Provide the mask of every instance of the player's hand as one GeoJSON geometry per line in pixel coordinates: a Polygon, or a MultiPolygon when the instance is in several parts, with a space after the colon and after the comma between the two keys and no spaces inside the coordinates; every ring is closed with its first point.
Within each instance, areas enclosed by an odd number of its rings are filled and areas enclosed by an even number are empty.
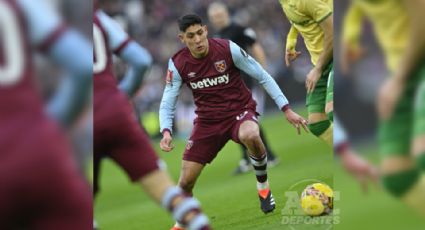
{"type": "Polygon", "coordinates": [[[395,109],[395,107],[401,96],[403,92],[404,88],[404,82],[393,76],[386,80],[379,90],[377,106],[378,106],[378,112],[380,119],[385,120],[386,120],[390,119],[395,109]]]}
{"type": "Polygon", "coordinates": [[[285,52],[285,62],[287,67],[289,67],[291,62],[297,59],[298,56],[301,55],[301,52],[293,50],[288,50],[288,48],[285,52]]]}
{"type": "Polygon", "coordinates": [[[300,136],[301,132],[301,127],[308,133],[309,131],[307,125],[308,124],[307,120],[293,111],[289,108],[284,112],[286,117],[286,118],[290,124],[291,123],[297,130],[297,132],[300,136]]]}
{"type": "Polygon", "coordinates": [[[348,150],[340,155],[342,164],[345,170],[353,176],[360,184],[364,192],[368,192],[368,183],[370,180],[373,184],[378,185],[379,177],[378,170],[372,165],[367,161],[360,156],[353,152],[348,150]]]}
{"type": "Polygon", "coordinates": [[[343,74],[347,74],[350,70],[349,66],[357,61],[363,56],[366,54],[365,50],[360,47],[354,47],[354,46],[347,43],[348,42],[343,42],[341,46],[340,53],[340,64],[341,70],[343,74]]]}
{"type": "Polygon", "coordinates": [[[322,74],[322,71],[315,67],[307,74],[307,76],[305,84],[307,91],[307,93],[309,93],[313,92],[316,86],[316,85],[322,74]]]}
{"type": "Polygon", "coordinates": [[[170,133],[171,132],[166,131],[163,133],[163,137],[160,142],[160,146],[161,150],[165,151],[166,152],[171,152],[169,151],[173,150],[174,146],[172,143],[172,137],[170,133]]]}

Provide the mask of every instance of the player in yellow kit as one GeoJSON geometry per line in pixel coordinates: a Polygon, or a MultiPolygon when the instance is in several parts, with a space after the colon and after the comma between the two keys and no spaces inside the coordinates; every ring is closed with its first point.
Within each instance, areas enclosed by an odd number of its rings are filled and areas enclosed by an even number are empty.
{"type": "Polygon", "coordinates": [[[359,41],[362,19],[367,18],[372,23],[377,40],[384,52],[387,66],[392,76],[385,81],[380,90],[378,99],[379,127],[379,150],[382,156],[381,171],[383,184],[390,193],[401,199],[407,204],[414,208],[425,216],[425,71],[425,25],[422,15],[425,8],[425,0],[412,0],[408,1],[396,0],[377,1],[357,0],[353,2],[346,16],[344,24],[343,42],[341,59],[342,69],[347,70],[352,58],[358,58],[361,51],[359,41]]]}
{"type": "Polygon", "coordinates": [[[308,114],[309,128],[312,133],[324,141],[330,146],[333,146],[333,131],[332,127],[333,111],[333,16],[333,0],[279,0],[285,14],[291,24],[291,28],[287,36],[285,58],[287,66],[301,54],[295,50],[298,34],[302,36],[311,57],[311,61],[314,66],[308,74],[306,80],[307,98],[306,103],[308,110],[308,114]]]}

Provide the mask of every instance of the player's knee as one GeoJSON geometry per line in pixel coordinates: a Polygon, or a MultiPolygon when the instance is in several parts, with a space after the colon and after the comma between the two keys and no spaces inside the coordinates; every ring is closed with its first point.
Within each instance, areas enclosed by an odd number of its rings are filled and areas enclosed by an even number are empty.
{"type": "Polygon", "coordinates": [[[327,116],[325,112],[324,110],[324,112],[310,113],[308,116],[308,122],[311,124],[320,122],[326,120],[328,120],[327,116]]]}
{"type": "Polygon", "coordinates": [[[255,129],[251,129],[245,130],[246,131],[240,133],[239,138],[242,143],[250,143],[255,141],[259,139],[260,137],[259,132],[257,127],[257,129],[253,128],[255,129]]]}
{"type": "Polygon", "coordinates": [[[331,112],[333,112],[333,102],[328,102],[325,107],[325,113],[327,114],[331,112]]]}
{"type": "Polygon", "coordinates": [[[382,183],[385,189],[391,194],[396,197],[401,197],[404,195],[415,185],[419,178],[419,171],[416,169],[408,169],[410,170],[406,170],[385,175],[382,176],[382,183]]]}
{"type": "Polygon", "coordinates": [[[331,123],[329,120],[321,120],[323,121],[313,122],[308,124],[308,127],[312,134],[316,136],[320,136],[322,134],[330,127],[331,123]]]}
{"type": "Polygon", "coordinates": [[[330,103],[327,103],[325,108],[325,112],[327,116],[328,120],[333,121],[333,102],[328,102],[330,103]]]}

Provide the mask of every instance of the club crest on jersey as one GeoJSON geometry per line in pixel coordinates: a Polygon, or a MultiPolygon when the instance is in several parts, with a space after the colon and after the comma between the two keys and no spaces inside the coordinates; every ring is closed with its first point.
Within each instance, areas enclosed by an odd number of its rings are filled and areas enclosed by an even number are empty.
{"type": "Polygon", "coordinates": [[[189,150],[191,149],[193,145],[193,141],[191,140],[189,140],[186,145],[186,149],[189,150]]]}
{"type": "Polygon", "coordinates": [[[168,84],[172,86],[173,76],[173,71],[169,70],[167,70],[166,80],[166,84],[168,84]]]}
{"type": "Polygon", "coordinates": [[[217,71],[221,73],[225,72],[226,68],[227,68],[225,60],[220,60],[222,61],[218,61],[214,63],[214,65],[217,71]]]}

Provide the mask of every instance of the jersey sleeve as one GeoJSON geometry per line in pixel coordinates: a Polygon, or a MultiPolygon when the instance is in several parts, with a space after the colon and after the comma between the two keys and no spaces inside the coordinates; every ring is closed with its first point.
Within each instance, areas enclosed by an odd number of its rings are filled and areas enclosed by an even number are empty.
{"type": "Polygon", "coordinates": [[[326,19],[328,16],[332,15],[332,8],[325,2],[321,0],[300,0],[300,7],[299,11],[311,17],[315,22],[319,23],[326,19]]]}
{"type": "Polygon", "coordinates": [[[144,76],[148,70],[152,63],[152,58],[149,52],[143,47],[138,44],[134,41],[132,41],[120,52],[120,56],[128,65],[128,69],[124,77],[119,84],[119,88],[131,97],[135,94],[140,87],[144,76]]]}
{"type": "Polygon", "coordinates": [[[47,106],[47,111],[50,115],[58,120],[61,124],[68,125],[72,124],[82,111],[83,110],[89,96],[92,83],[93,57],[93,48],[89,41],[75,30],[69,29],[54,42],[46,53],[52,62],[53,63],[60,66],[64,70],[64,74],[53,97],[50,100],[47,106]]]}
{"type": "Polygon", "coordinates": [[[353,3],[352,3],[349,8],[344,19],[343,25],[342,40],[346,43],[356,49],[359,45],[359,41],[361,34],[361,30],[363,17],[363,13],[361,9],[357,4],[353,3]]]}
{"type": "Polygon", "coordinates": [[[297,43],[298,30],[292,25],[290,29],[290,30],[287,35],[286,46],[286,50],[294,51],[297,43]]]}
{"type": "Polygon", "coordinates": [[[17,2],[20,7],[21,8],[28,26],[30,44],[43,50],[47,49],[59,36],[65,28],[64,24],[61,17],[59,15],[45,0],[34,1],[32,0],[18,0],[17,2]]]}
{"type": "Polygon", "coordinates": [[[176,103],[179,95],[182,84],[182,79],[177,69],[174,64],[174,63],[170,58],[168,65],[166,80],[166,84],[163,95],[160,105],[159,115],[160,121],[160,131],[161,133],[165,130],[172,132],[173,121],[176,107],[176,103]]]}
{"type": "Polygon", "coordinates": [[[101,23],[103,28],[104,28],[108,38],[108,48],[114,52],[115,54],[119,54],[131,40],[129,36],[117,22],[102,11],[97,11],[97,15],[101,23]]]}
{"type": "Polygon", "coordinates": [[[275,102],[279,109],[281,109],[285,106],[289,104],[287,99],[273,78],[262,68],[260,64],[256,61],[241,48],[237,45],[231,41],[229,41],[230,45],[230,49],[232,57],[234,63],[237,68],[243,71],[256,80],[263,86],[266,91],[275,102]]]}

